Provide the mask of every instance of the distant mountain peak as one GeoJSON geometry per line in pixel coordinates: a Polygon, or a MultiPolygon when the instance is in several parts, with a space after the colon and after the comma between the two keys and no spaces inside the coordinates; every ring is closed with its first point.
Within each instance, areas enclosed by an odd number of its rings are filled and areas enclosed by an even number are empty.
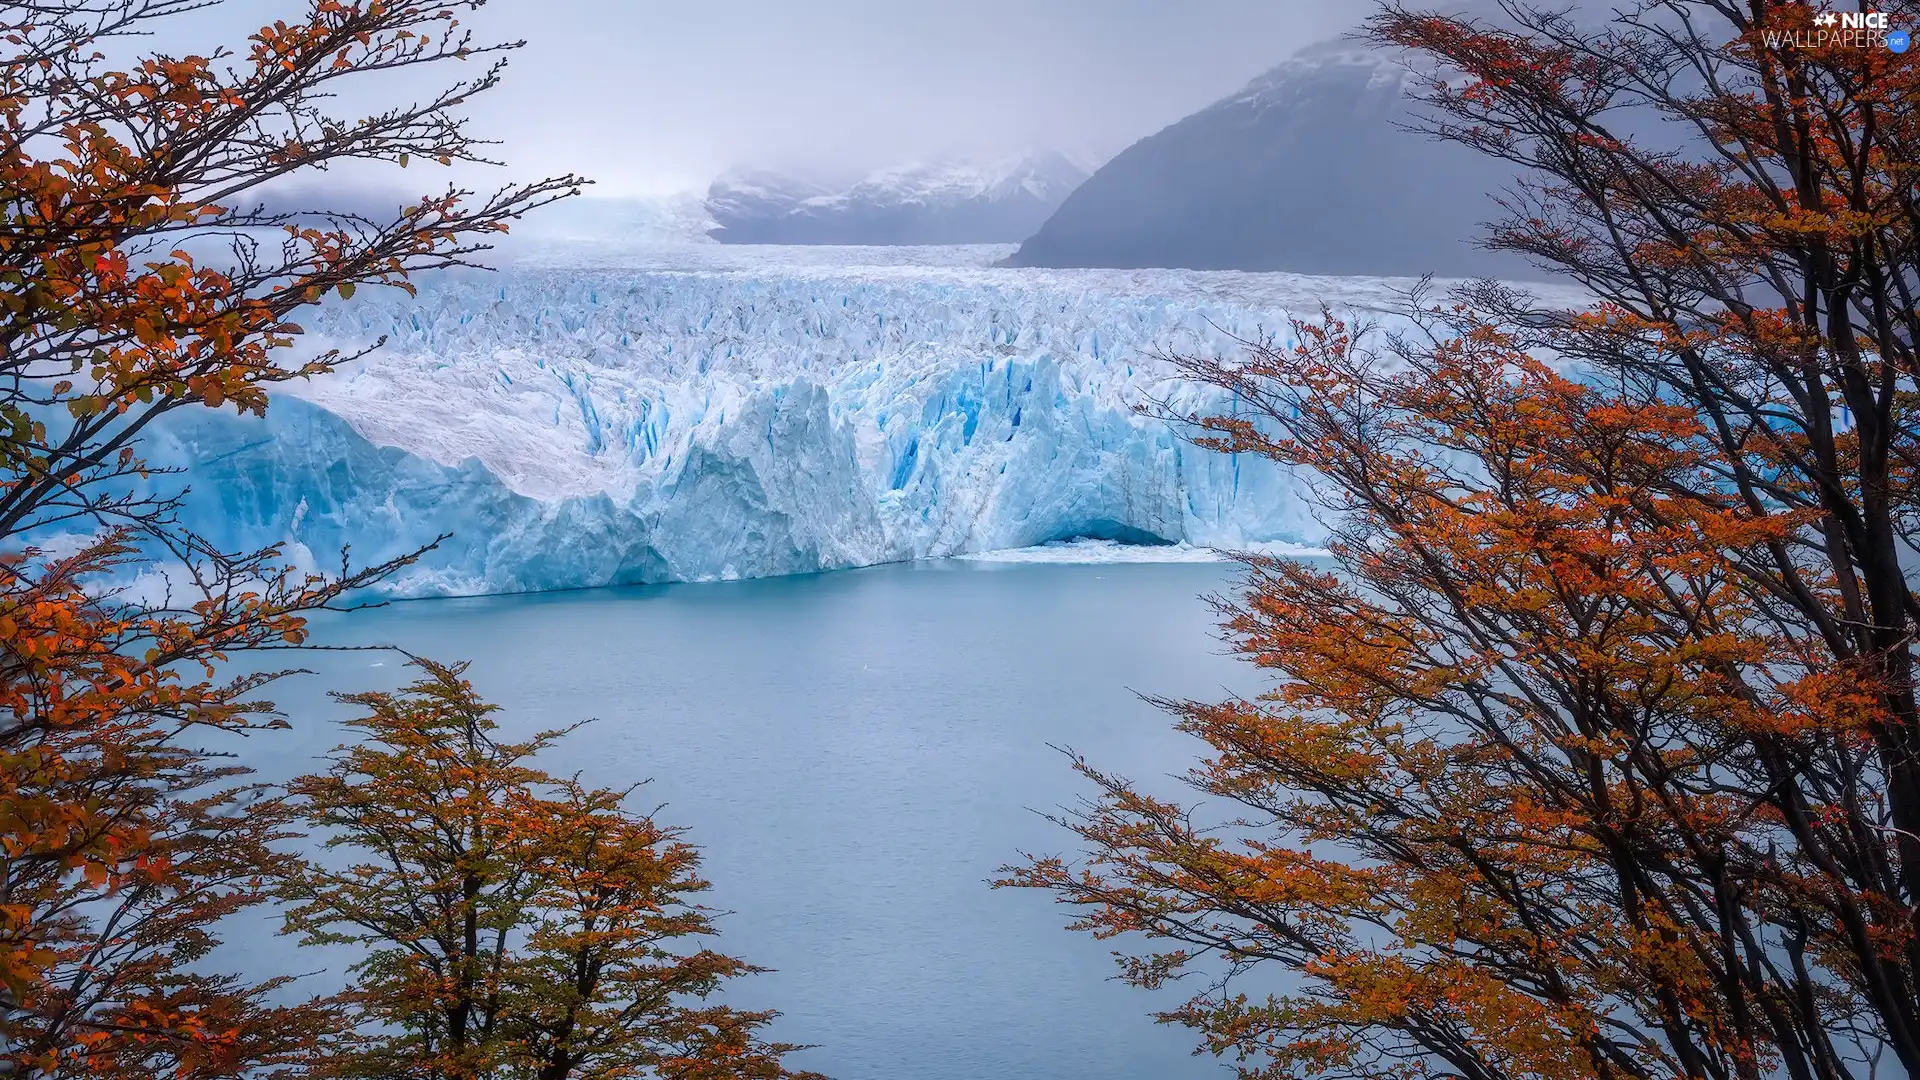
{"type": "Polygon", "coordinates": [[[1404,95],[1411,70],[1406,60],[1345,38],[1335,38],[1305,46],[1279,64],[1256,77],[1238,92],[1208,108],[1215,109],[1254,106],[1260,108],[1284,107],[1294,102],[1303,86],[1334,79],[1351,86],[1357,77],[1364,77],[1364,93],[1397,98],[1404,95]]]}
{"type": "Polygon", "coordinates": [[[876,169],[846,191],[842,197],[928,202],[981,198],[999,200],[1023,195],[1058,202],[1089,174],[1058,153],[1044,152],[981,159],[946,156],[876,169]]]}
{"type": "Polygon", "coordinates": [[[800,175],[762,169],[733,169],[714,181],[705,204],[716,225],[713,235],[724,242],[886,244],[996,243],[1021,241],[1089,175],[1085,167],[1059,151],[990,155],[947,154],[875,169],[849,183],[832,184],[800,175]]]}

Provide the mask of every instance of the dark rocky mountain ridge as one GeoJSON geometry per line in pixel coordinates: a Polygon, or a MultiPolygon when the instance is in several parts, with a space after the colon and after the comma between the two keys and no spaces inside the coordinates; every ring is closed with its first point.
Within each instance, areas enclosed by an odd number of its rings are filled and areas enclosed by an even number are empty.
{"type": "Polygon", "coordinates": [[[1340,40],[1309,46],[1233,95],[1133,144],[1089,177],[1008,261],[1017,266],[1278,270],[1323,274],[1527,276],[1523,259],[1474,247],[1482,222],[1502,216],[1490,197],[1511,182],[1511,166],[1400,127],[1414,118],[1406,92],[1409,74],[1397,60],[1340,40]]]}

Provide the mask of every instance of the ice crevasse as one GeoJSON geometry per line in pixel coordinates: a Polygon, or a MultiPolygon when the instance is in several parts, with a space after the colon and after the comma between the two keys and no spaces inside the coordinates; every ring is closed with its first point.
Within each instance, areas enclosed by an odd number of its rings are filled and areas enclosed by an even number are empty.
{"type": "Polygon", "coordinates": [[[328,376],[277,392],[265,418],[175,414],[146,443],[148,460],[183,469],[188,523],[232,551],[281,542],[295,560],[328,569],[349,544],[356,564],[405,553],[444,535],[440,546],[383,587],[397,596],[454,595],[779,575],[1033,545],[1077,537],[1229,547],[1271,542],[1313,543],[1320,535],[1298,481],[1262,460],[1197,450],[1136,405],[1154,399],[1231,409],[1214,391],[1177,382],[1150,355],[1157,347],[1231,351],[1234,337],[1287,328],[1286,298],[1241,276],[888,267],[699,269],[531,264],[493,274],[450,273],[423,280],[417,296],[375,289],[308,314],[303,347],[357,348],[385,336],[386,346],[328,376]]]}

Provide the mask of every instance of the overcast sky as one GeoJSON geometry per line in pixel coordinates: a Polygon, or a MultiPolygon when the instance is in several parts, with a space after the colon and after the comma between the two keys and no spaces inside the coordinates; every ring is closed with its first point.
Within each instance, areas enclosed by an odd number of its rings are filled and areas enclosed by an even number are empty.
{"type": "MultiPolygon", "coordinates": [[[[479,131],[501,139],[516,174],[578,171],[598,181],[595,194],[643,194],[701,187],[720,170],[737,165],[861,170],[950,150],[993,152],[1048,147],[1103,157],[1228,93],[1307,42],[1338,33],[1365,8],[1358,0],[495,0],[468,21],[486,38],[527,38],[502,86],[473,108],[479,131]]],[[[217,16],[229,36],[290,12],[299,0],[228,0],[217,16]]]]}

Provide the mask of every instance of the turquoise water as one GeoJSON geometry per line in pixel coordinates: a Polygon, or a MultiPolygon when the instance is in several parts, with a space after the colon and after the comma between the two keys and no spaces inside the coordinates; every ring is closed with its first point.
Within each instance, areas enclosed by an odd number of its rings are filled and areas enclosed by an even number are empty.
{"type": "MultiPolygon", "coordinates": [[[[316,638],[330,645],[393,644],[440,660],[472,659],[471,680],[498,705],[509,733],[598,718],[557,747],[546,767],[610,786],[651,778],[634,803],[688,829],[705,853],[710,905],[726,911],[719,946],[778,971],[743,982],[732,1001],[783,1010],[775,1036],[815,1045],[792,1062],[846,1080],[1029,1078],[1036,1080],[1178,1080],[1226,1075],[1218,1060],[1192,1057],[1188,1032],[1154,1024],[1148,1014],[1201,988],[1154,996],[1114,982],[1107,945],[1061,929],[1067,915],[1041,894],[989,890],[985,881],[1021,851],[1071,852],[1071,838],[1035,813],[1070,804],[1087,791],[1049,744],[1082,750],[1103,767],[1169,788],[1199,750],[1133,692],[1209,697],[1250,688],[1247,668],[1225,657],[1202,594],[1232,585],[1226,565],[1017,565],[940,562],[749,582],[409,603],[322,620],[316,638]]],[[[394,654],[351,652],[300,657],[321,673],[277,688],[296,730],[256,738],[244,755],[274,778],[301,771],[338,739],[322,690],[395,687],[405,674],[394,654]]],[[[308,969],[340,958],[286,957],[286,942],[245,933],[238,948],[308,969]]]]}

